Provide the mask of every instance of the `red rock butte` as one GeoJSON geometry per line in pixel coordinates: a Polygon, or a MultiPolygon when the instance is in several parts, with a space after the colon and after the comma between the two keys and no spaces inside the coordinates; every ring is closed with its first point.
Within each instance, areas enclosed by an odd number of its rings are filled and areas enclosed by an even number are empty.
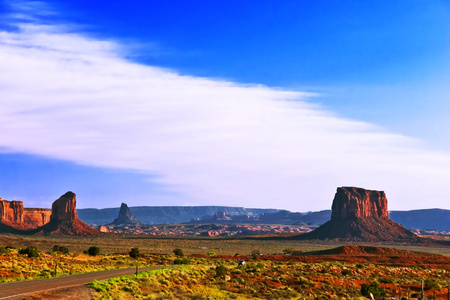
{"type": "Polygon", "coordinates": [[[23,208],[23,201],[8,201],[0,198],[0,232],[7,232],[19,234],[50,233],[56,233],[74,235],[83,235],[98,234],[98,231],[78,219],[76,209],[76,195],[72,192],[68,192],[52,203],[52,209],[34,208],[23,208]]]}
{"type": "Polygon", "coordinates": [[[332,205],[332,213],[331,220],[309,233],[301,235],[297,238],[308,240],[336,240],[347,241],[370,242],[419,243],[425,241],[401,225],[390,220],[388,213],[386,194],[382,191],[377,191],[354,187],[341,187],[337,189],[332,205]]]}
{"type": "Polygon", "coordinates": [[[338,188],[333,201],[332,208],[332,213],[331,220],[343,220],[349,218],[360,218],[375,217],[389,219],[389,216],[387,206],[387,199],[385,193],[382,191],[366,190],[362,188],[350,187],[342,187],[338,188]]]}
{"type": "Polygon", "coordinates": [[[22,201],[12,201],[4,200],[0,197],[0,223],[13,228],[22,230],[33,229],[42,226],[50,221],[50,217],[52,213],[52,209],[34,208],[24,208],[22,201]]]}

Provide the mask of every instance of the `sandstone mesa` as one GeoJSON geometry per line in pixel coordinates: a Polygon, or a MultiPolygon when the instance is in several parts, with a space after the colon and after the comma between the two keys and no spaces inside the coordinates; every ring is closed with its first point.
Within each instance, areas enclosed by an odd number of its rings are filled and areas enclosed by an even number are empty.
{"type": "Polygon", "coordinates": [[[72,235],[83,235],[98,234],[97,230],[78,219],[76,208],[76,195],[69,191],[53,202],[52,209],[34,208],[23,208],[23,201],[8,201],[0,198],[0,231],[19,234],[51,233],[56,233],[72,235]]]}

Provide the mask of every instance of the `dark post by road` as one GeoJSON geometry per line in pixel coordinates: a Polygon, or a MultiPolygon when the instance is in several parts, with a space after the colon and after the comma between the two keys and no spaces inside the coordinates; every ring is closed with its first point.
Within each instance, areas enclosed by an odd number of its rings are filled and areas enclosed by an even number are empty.
{"type": "Polygon", "coordinates": [[[424,282],[422,279],[421,284],[421,299],[424,300],[424,282]]]}
{"type": "Polygon", "coordinates": [[[138,273],[138,265],[136,265],[136,276],[138,273]]]}

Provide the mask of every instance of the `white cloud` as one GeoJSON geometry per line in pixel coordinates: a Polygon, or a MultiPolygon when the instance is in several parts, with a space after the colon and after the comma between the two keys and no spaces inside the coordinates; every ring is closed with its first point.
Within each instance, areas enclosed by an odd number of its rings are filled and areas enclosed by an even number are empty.
{"type": "Polygon", "coordinates": [[[403,209],[434,206],[448,209],[446,187],[450,179],[450,155],[422,149],[418,142],[403,136],[392,134],[367,123],[344,119],[308,101],[309,94],[180,75],[172,71],[130,62],[120,56],[120,46],[112,42],[96,40],[73,32],[67,32],[63,27],[29,23],[19,24],[18,31],[0,31],[0,146],[13,151],[37,154],[93,166],[132,169],[160,175],[161,182],[172,186],[199,204],[213,204],[284,208],[300,211],[330,208],[336,186],[353,185],[386,191],[392,208],[403,209]]]}

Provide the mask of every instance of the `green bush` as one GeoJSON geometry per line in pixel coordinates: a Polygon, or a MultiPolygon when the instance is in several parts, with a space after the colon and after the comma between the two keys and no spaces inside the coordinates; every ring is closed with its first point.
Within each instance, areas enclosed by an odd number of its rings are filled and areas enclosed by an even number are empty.
{"type": "Polygon", "coordinates": [[[439,285],[435,280],[431,279],[428,279],[424,280],[424,289],[427,290],[436,289],[440,289],[440,287],[439,285]]]}
{"type": "Polygon", "coordinates": [[[224,266],[222,265],[218,265],[220,266],[216,266],[215,270],[216,272],[216,276],[223,276],[227,275],[227,268],[224,266]]]}
{"type": "Polygon", "coordinates": [[[173,252],[176,256],[183,257],[184,255],[183,250],[179,248],[177,248],[173,250],[173,252]]]}
{"type": "Polygon", "coordinates": [[[173,262],[174,264],[179,265],[186,264],[190,264],[190,260],[187,258],[176,258],[173,262]]]}
{"type": "Polygon", "coordinates": [[[129,253],[129,256],[133,258],[138,258],[140,255],[139,248],[135,247],[134,249],[133,247],[129,253]]]}
{"type": "Polygon", "coordinates": [[[26,248],[19,249],[19,254],[24,254],[31,258],[39,257],[39,254],[37,248],[34,246],[29,246],[26,248]]]}
{"type": "Polygon", "coordinates": [[[87,250],[87,254],[89,254],[91,256],[96,256],[100,254],[100,248],[96,246],[92,246],[87,250]]]}
{"type": "Polygon", "coordinates": [[[352,271],[348,269],[343,269],[341,272],[341,274],[344,276],[353,274],[352,273],[352,271]]]}
{"type": "Polygon", "coordinates": [[[360,292],[361,292],[361,295],[365,296],[369,296],[370,293],[372,293],[374,297],[386,296],[386,292],[384,288],[379,286],[380,285],[376,282],[373,283],[369,284],[362,284],[360,292]]]}
{"type": "Polygon", "coordinates": [[[65,254],[69,254],[69,248],[64,246],[56,245],[54,245],[53,248],[53,252],[59,252],[65,254]]]}
{"type": "Polygon", "coordinates": [[[10,251],[8,249],[4,247],[0,247],[0,254],[6,254],[10,251]]]}
{"type": "Polygon", "coordinates": [[[392,278],[388,278],[385,277],[381,278],[378,280],[380,283],[392,284],[394,282],[392,278]]]}

